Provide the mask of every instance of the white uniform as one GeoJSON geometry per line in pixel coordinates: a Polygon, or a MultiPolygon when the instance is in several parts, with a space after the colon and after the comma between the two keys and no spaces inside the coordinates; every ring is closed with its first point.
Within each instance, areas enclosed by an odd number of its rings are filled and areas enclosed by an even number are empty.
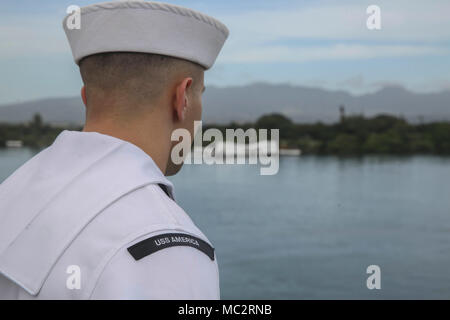
{"type": "Polygon", "coordinates": [[[92,132],[66,131],[61,133],[52,145],[31,159],[0,185],[0,298],[5,299],[219,299],[219,278],[217,260],[211,243],[173,199],[173,187],[150,157],[135,145],[110,136],[92,132]]]}

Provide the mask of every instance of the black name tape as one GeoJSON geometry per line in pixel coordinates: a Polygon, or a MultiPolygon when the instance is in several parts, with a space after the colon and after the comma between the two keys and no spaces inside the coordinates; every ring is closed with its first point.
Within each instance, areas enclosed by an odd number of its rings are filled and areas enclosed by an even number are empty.
{"type": "Polygon", "coordinates": [[[207,243],[203,240],[188,234],[180,233],[167,233],[154,236],[139,242],[128,248],[127,249],[132,256],[135,260],[139,260],[155,252],[169,247],[178,246],[189,246],[197,249],[201,251],[207,255],[211,260],[214,260],[214,248],[207,243]]]}

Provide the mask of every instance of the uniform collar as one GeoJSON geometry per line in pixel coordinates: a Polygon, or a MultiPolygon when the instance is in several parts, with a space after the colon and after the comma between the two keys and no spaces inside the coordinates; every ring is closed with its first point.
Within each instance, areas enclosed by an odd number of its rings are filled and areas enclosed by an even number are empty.
{"type": "Polygon", "coordinates": [[[142,150],[133,144],[111,136],[93,132],[78,132],[65,130],[57,138],[52,145],[35,156],[0,185],[0,272],[33,295],[38,294],[53,266],[65,250],[91,220],[104,209],[116,200],[126,194],[150,184],[163,185],[169,196],[173,198],[173,187],[152,159],[142,150]]]}
{"type": "Polygon", "coordinates": [[[106,142],[109,141],[116,144],[119,143],[127,146],[126,149],[132,150],[136,153],[140,154],[143,158],[147,157],[150,165],[151,163],[151,169],[156,176],[162,181],[158,184],[161,188],[171,199],[175,201],[174,188],[173,184],[167,179],[161,170],[158,166],[154,161],[152,157],[146,153],[140,148],[134,144],[116,137],[96,132],[89,132],[77,131],[63,130],[57,139],[66,139],[67,136],[77,136],[81,139],[84,139],[88,141],[101,140],[106,142]]]}

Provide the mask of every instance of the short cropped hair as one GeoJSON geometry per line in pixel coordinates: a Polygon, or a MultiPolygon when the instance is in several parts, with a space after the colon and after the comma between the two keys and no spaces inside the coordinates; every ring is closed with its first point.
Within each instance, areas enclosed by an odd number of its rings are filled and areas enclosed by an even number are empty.
{"type": "Polygon", "coordinates": [[[81,76],[86,88],[86,94],[89,106],[89,97],[98,90],[104,94],[112,93],[126,96],[131,102],[139,103],[145,101],[151,101],[157,99],[176,74],[194,77],[194,85],[199,83],[195,79],[199,77],[204,68],[196,63],[182,59],[157,54],[126,52],[110,52],[96,54],[83,58],[79,64],[81,76]]]}

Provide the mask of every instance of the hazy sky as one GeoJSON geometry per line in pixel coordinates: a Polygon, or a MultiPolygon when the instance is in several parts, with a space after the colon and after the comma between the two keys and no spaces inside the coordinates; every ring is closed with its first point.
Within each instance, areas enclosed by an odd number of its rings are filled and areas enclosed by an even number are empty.
{"type": "MultiPolygon", "coordinates": [[[[424,92],[450,90],[450,0],[406,0],[370,1],[270,0],[188,0],[168,2],[189,7],[214,16],[226,24],[230,30],[230,36],[214,67],[206,73],[206,85],[227,86],[258,82],[287,83],[333,89],[342,89],[357,94],[374,91],[384,85],[401,85],[413,91],[424,92]],[[381,8],[381,30],[368,30],[366,26],[367,15],[366,8],[374,3],[381,8]]],[[[78,95],[81,81],[62,27],[62,22],[67,6],[74,4],[81,6],[99,1],[33,0],[0,0],[0,104],[49,97],[71,96],[78,95]]]]}

